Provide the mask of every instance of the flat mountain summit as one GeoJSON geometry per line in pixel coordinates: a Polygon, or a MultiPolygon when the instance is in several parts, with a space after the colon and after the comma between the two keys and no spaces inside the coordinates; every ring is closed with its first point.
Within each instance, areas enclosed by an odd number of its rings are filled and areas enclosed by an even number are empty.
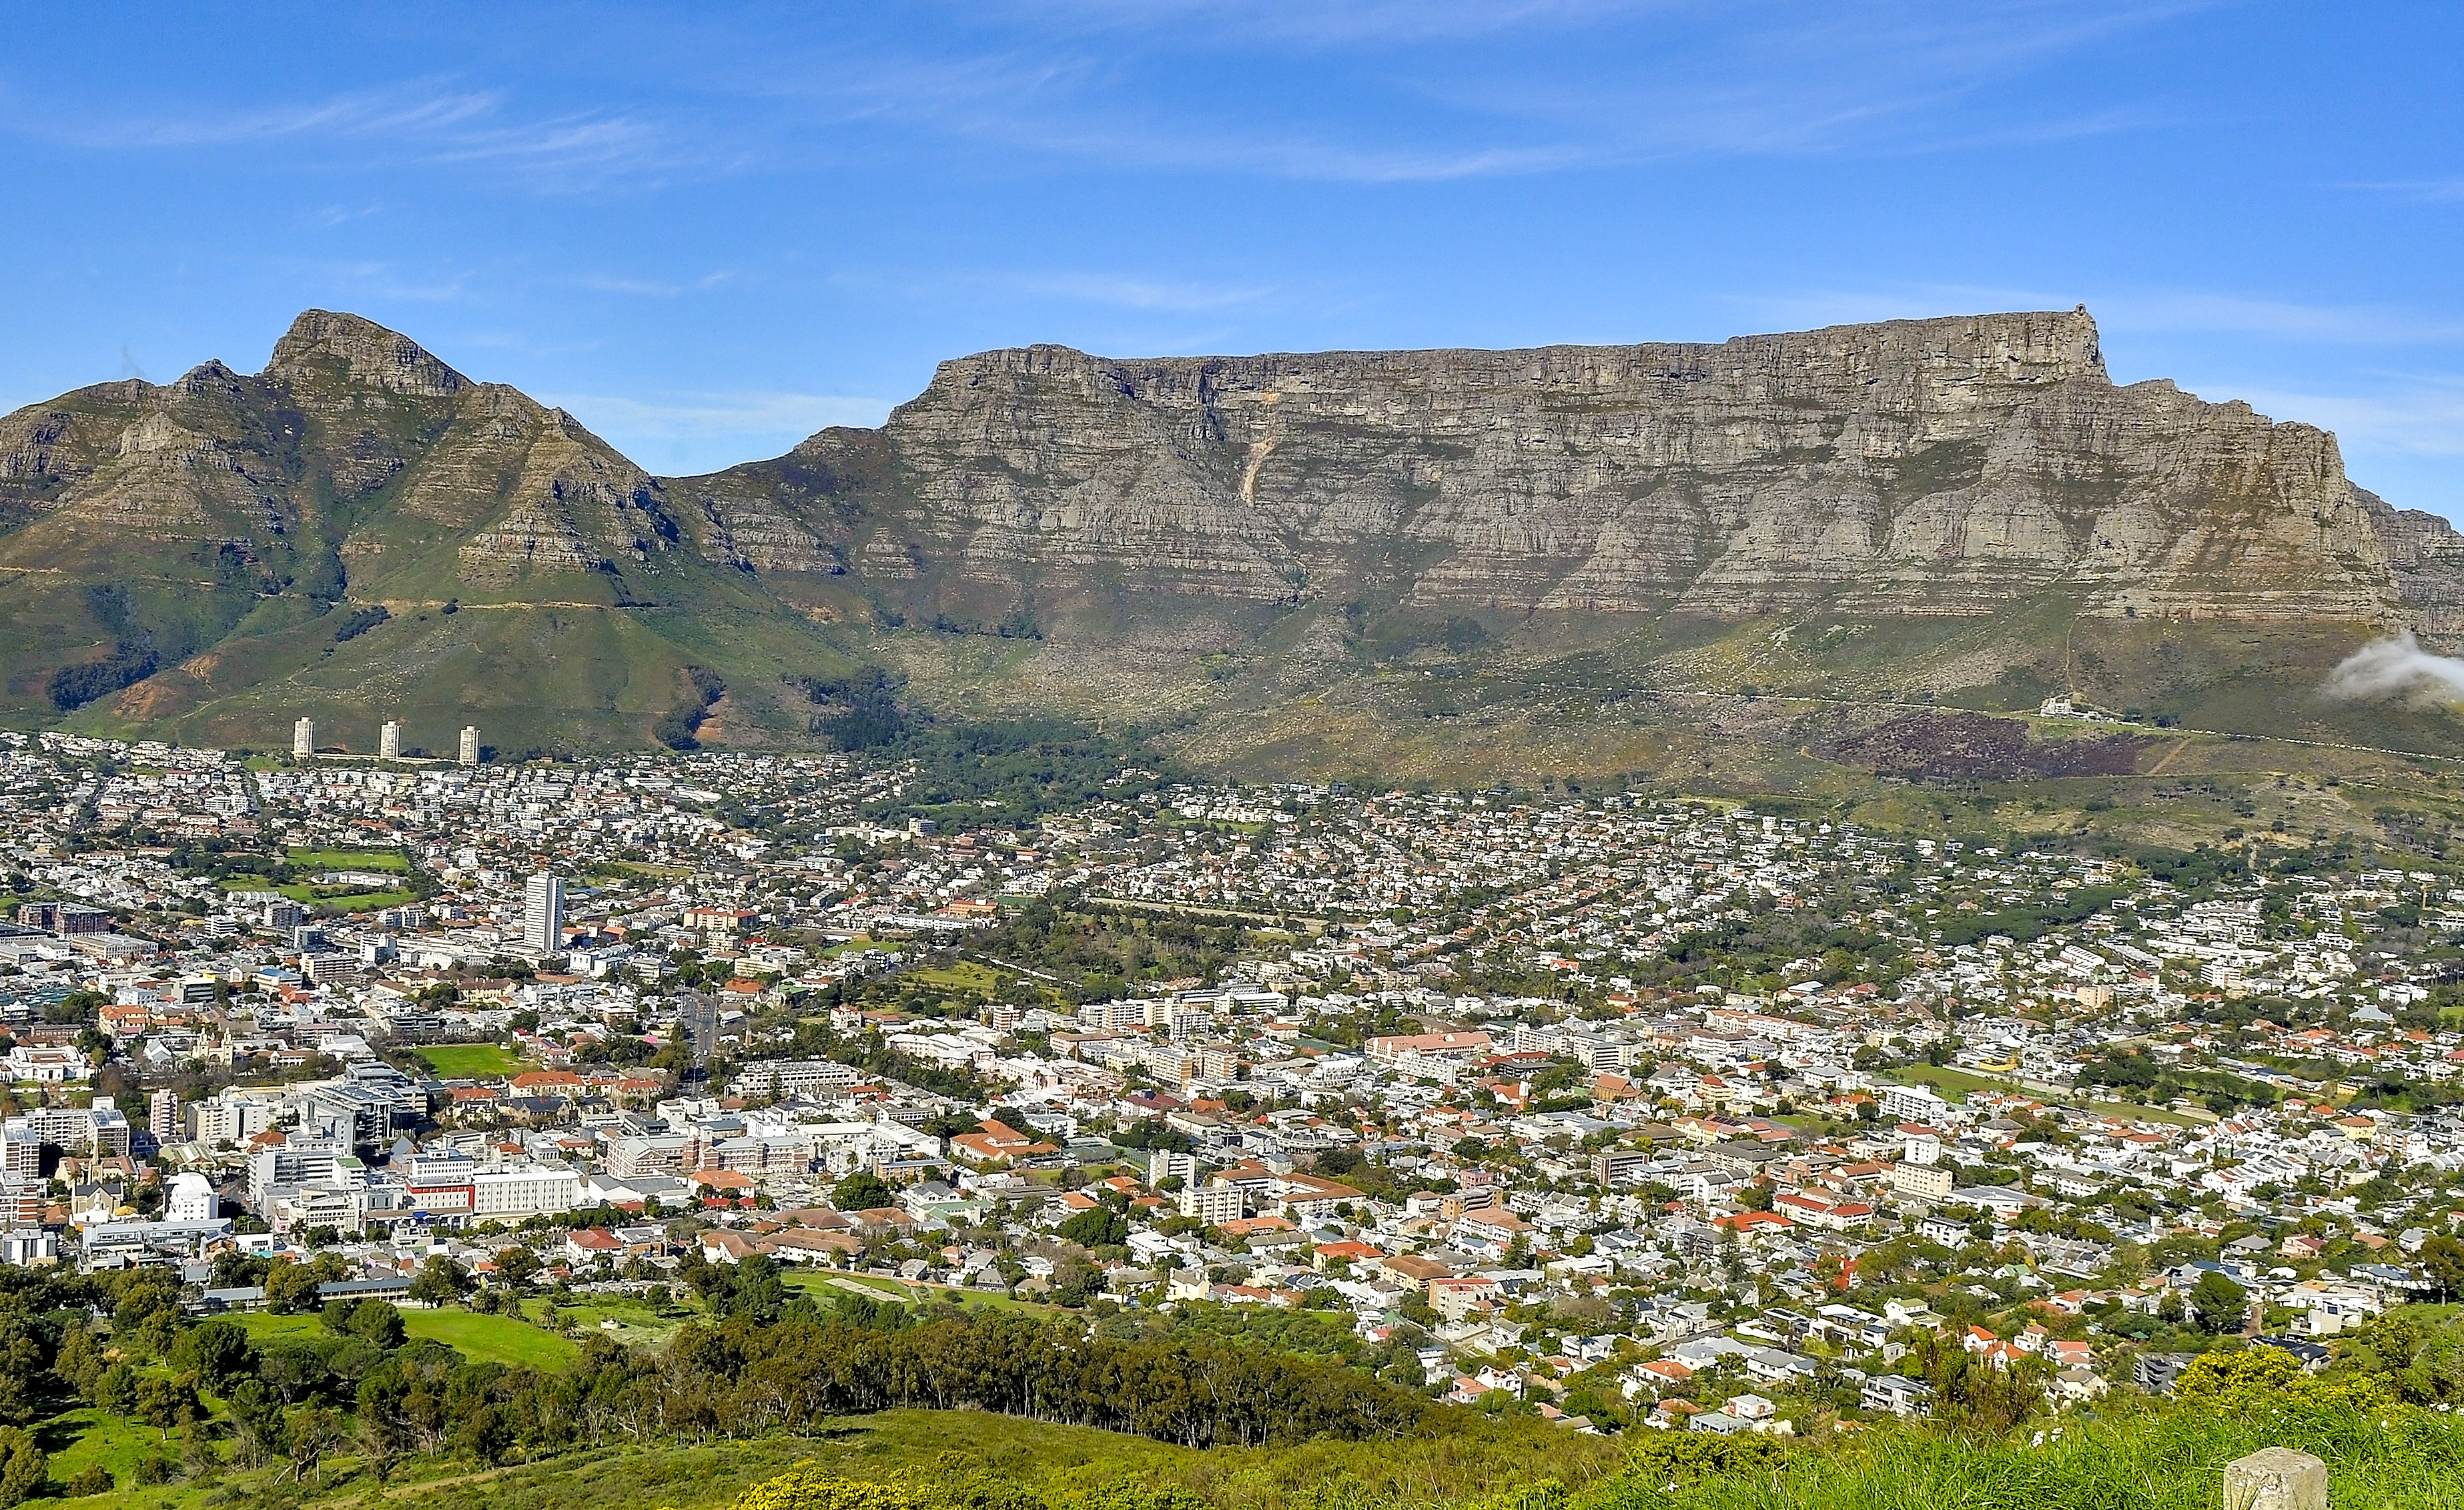
{"type": "Polygon", "coordinates": [[[2402,627],[2435,646],[2464,638],[2464,538],[2433,514],[2398,510],[2346,479],[2333,435],[2153,383],[2115,385],[2085,309],[1885,322],[1704,343],[1112,360],[1045,345],[956,359],[879,429],[827,428],[782,456],[695,478],[652,477],[562,412],[457,371],[407,338],[348,314],[303,313],[253,377],[209,361],[170,383],[103,383],[0,420],[0,717],[268,747],[306,713],[365,748],[385,716],[433,749],[474,721],[502,748],[639,744],[680,714],[717,743],[810,744],[829,685],[878,671],[919,706],[960,716],[1059,712],[1172,732],[1190,755],[1221,764],[1515,774],[1517,761],[1627,770],[1674,759],[1675,701],[1784,694],[1843,709],[1917,702],[2009,711],[2049,694],[2206,725],[2439,738],[2444,726],[2318,698],[2324,668],[2366,639],[2402,627]]]}

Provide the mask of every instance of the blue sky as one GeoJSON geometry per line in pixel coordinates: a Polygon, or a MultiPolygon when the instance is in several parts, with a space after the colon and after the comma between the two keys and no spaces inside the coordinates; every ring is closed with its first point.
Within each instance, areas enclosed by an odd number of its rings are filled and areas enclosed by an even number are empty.
{"type": "Polygon", "coordinates": [[[2158,377],[2339,431],[2354,476],[2398,503],[2464,517],[2464,144],[2455,77],[2464,10],[2450,4],[1617,3],[1613,0],[1078,0],[1050,4],[127,7],[63,11],[0,64],[10,339],[0,345],[0,405],[137,372],[161,382],[211,356],[253,371],[297,309],[348,308],[407,332],[464,370],[563,405],[654,471],[684,472],[779,452],[823,423],[873,423],[951,355],[1041,339],[1113,354],[1703,339],[1869,317],[2090,304],[2117,379],[2158,377]]]}

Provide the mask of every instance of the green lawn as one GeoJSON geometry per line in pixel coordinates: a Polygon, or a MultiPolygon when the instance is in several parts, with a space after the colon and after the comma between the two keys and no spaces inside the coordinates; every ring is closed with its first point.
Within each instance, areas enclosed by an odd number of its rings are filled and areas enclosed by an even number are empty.
{"type": "Polygon", "coordinates": [[[844,1274],[826,1270],[789,1269],[781,1272],[781,1280],[790,1288],[813,1294],[817,1304],[825,1304],[832,1296],[847,1293],[868,1294],[907,1304],[922,1299],[948,1301],[966,1306],[1041,1315],[1059,1314],[1061,1307],[1019,1300],[1004,1294],[945,1285],[912,1283],[896,1279],[875,1276],[844,1274]]]}
{"type": "Polygon", "coordinates": [[[523,1068],[525,1062],[501,1045],[491,1043],[464,1043],[422,1047],[416,1051],[439,1076],[450,1079],[486,1079],[517,1074],[523,1068]]]}
{"type": "Polygon", "coordinates": [[[286,851],[290,864],[320,870],[383,871],[407,874],[410,868],[407,858],[397,851],[315,850],[293,848],[286,851]]]}
{"type": "Polygon", "coordinates": [[[1890,1073],[1903,1082],[1925,1084],[1945,1092],[1966,1093],[1980,1089],[2015,1090],[2015,1086],[1984,1075],[1950,1067],[1917,1064],[1903,1067],[1890,1073]]]}
{"type": "Polygon", "coordinates": [[[307,904],[315,901],[313,888],[305,883],[294,883],[276,886],[264,876],[251,875],[226,876],[220,884],[226,891],[275,891],[293,901],[307,904]]]}
{"type": "MultiPolygon", "coordinates": [[[[659,1346],[683,1323],[698,1318],[699,1312],[678,1303],[663,1308],[631,1297],[595,1296],[578,1297],[578,1302],[561,1308],[583,1335],[605,1335],[627,1346],[659,1346]],[[601,1324],[612,1321],[613,1328],[601,1324]]],[[[525,1302],[525,1316],[542,1321],[552,1302],[544,1297],[525,1302]]]]}
{"type": "MultiPolygon", "coordinates": [[[[562,1368],[579,1355],[579,1344],[510,1316],[475,1313],[467,1310],[405,1308],[401,1315],[411,1338],[438,1340],[474,1361],[523,1365],[546,1371],[562,1368]]],[[[321,1320],[317,1316],[244,1313],[235,1317],[258,1342],[280,1337],[326,1335],[321,1320]]]]}
{"type": "Polygon", "coordinates": [[[353,911],[406,905],[417,900],[415,893],[406,889],[388,889],[320,895],[320,888],[309,883],[297,882],[275,885],[264,876],[241,875],[223,878],[221,885],[226,891],[273,891],[302,905],[326,907],[341,910],[353,911]]]}
{"type": "Polygon", "coordinates": [[[261,1342],[277,1338],[326,1335],[319,1317],[312,1315],[280,1315],[265,1312],[242,1312],[230,1317],[245,1328],[253,1341],[261,1342]]]}
{"type": "Polygon", "coordinates": [[[608,860],[595,862],[585,867],[584,875],[598,878],[669,880],[689,876],[693,873],[689,867],[660,865],[638,862],[608,860]]]}
{"type": "Polygon", "coordinates": [[[473,1360],[520,1365],[550,1371],[568,1366],[580,1353],[579,1344],[512,1317],[452,1309],[403,1311],[406,1328],[412,1337],[440,1341],[473,1360]]]}
{"type": "Polygon", "coordinates": [[[354,893],[345,895],[321,895],[313,897],[315,905],[348,911],[365,910],[407,905],[418,899],[412,891],[396,889],[354,893]]]}
{"type": "Polygon", "coordinates": [[[165,1448],[157,1430],[130,1418],[81,1406],[33,1428],[50,1458],[50,1476],[63,1496],[68,1483],[84,1470],[99,1462],[112,1472],[117,1486],[108,1497],[95,1497],[74,1503],[125,1505],[147,1503],[173,1491],[164,1489],[139,1490],[132,1484],[133,1469],[143,1457],[166,1455],[177,1460],[181,1445],[175,1440],[165,1448]]]}
{"type": "Polygon", "coordinates": [[[952,990],[976,992],[989,995],[1001,992],[1003,977],[1001,973],[978,963],[961,960],[947,966],[918,968],[903,977],[922,984],[952,990]]]}
{"type": "Polygon", "coordinates": [[[2169,1108],[2151,1106],[2134,1103],[2091,1100],[2073,1095],[2057,1097],[2010,1082],[1952,1067],[1914,1064],[1889,1071],[1888,1075],[1904,1083],[1924,1083],[1961,1099],[1976,1089],[1996,1090],[2068,1105],[2080,1105],[2098,1113],[2187,1127],[2200,1125],[2198,1120],[2169,1108]]]}
{"type": "Polygon", "coordinates": [[[856,952],[872,952],[888,955],[899,952],[895,946],[866,939],[855,939],[829,946],[821,951],[823,957],[838,957],[856,952]]]}

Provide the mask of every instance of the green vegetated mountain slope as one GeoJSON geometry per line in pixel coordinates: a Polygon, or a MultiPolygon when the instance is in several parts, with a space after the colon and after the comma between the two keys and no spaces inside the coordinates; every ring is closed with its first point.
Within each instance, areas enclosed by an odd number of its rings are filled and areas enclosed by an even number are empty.
{"type": "Polygon", "coordinates": [[[439,749],[467,721],[498,746],[640,744],[725,687],[701,737],[725,744],[814,740],[816,705],[795,681],[879,670],[942,716],[1055,715],[1143,728],[1194,762],[1240,772],[1455,779],[1621,774],[1795,788],[1900,769],[2025,778],[2202,766],[2152,736],[2079,750],[1979,714],[2029,710],[2053,691],[2167,725],[2437,752],[2464,732],[2445,707],[2322,696],[2326,674],[2360,644],[2405,626],[2433,648],[2464,644],[2464,536],[2351,485],[2331,435],[2148,383],[2114,385],[2085,311],[1890,322],[1714,343],[1112,361],[1049,346],[956,360],[879,430],[826,429],[781,457],[695,478],[650,478],[559,411],[457,374],[407,339],[346,315],[303,315],[255,378],[210,363],[171,384],[106,383],[0,419],[0,706],[11,720],[276,745],[297,713],[363,749],[379,717],[405,716],[412,743],[439,749]]]}
{"type": "Polygon", "coordinates": [[[164,386],[130,381],[87,388],[0,421],[0,675],[11,712],[108,732],[140,730],[228,744],[279,745],[296,715],[318,717],[326,738],[369,750],[381,718],[402,717],[409,743],[449,752],[462,724],[476,721],[495,745],[640,743],[663,713],[705,703],[714,671],[731,695],[717,716],[756,727],[777,719],[781,674],[838,664],[800,619],[781,610],[710,520],[673,505],[661,486],[567,416],[502,385],[473,383],[407,339],[350,316],[312,312],[299,317],[256,377],[210,362],[164,386]]]}

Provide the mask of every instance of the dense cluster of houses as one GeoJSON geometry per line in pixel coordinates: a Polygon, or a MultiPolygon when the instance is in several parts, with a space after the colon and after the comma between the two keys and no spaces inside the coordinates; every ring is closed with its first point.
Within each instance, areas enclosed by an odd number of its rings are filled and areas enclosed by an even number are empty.
{"type": "Polygon", "coordinates": [[[581,1283],[652,1283],[689,1257],[882,1270],[913,1282],[1059,1301],[1301,1307],[1341,1315],[1458,1400],[1529,1400],[1583,1427],[1582,1401],[1695,1431],[1782,1431],[1815,1398],[1833,1409],[1913,1414],[1928,1408],[1909,1350],[1933,1338],[2082,1401],[2117,1384],[2162,1388],[2195,1336],[2255,1333],[2305,1351],[2435,1287],[2417,1255],[2449,1228],[2464,1123],[2387,1090],[2453,1082],[2464,1040],[2437,1018],[2431,941],[2464,926],[2463,897],[2428,873],[2376,868],[2161,880],[2108,859],[1998,849],[1639,798],[1184,788],[975,833],[873,820],[900,775],[841,758],[715,755],[521,767],[237,757],[46,735],[0,741],[0,867],[17,896],[0,931],[0,1015],[14,1108],[0,1124],[0,1259],[177,1266],[208,1293],[219,1253],[334,1252],[382,1289],[446,1254],[485,1276],[515,1246],[581,1283]],[[1273,926],[1217,974],[1070,1001],[1027,968],[987,968],[988,997],[899,1012],[831,988],[912,971],[1045,898],[1273,926]],[[1772,922],[1820,911],[1829,935],[1777,958],[1772,922]],[[284,857],[284,879],[245,870],[238,855],[284,857]]]}

